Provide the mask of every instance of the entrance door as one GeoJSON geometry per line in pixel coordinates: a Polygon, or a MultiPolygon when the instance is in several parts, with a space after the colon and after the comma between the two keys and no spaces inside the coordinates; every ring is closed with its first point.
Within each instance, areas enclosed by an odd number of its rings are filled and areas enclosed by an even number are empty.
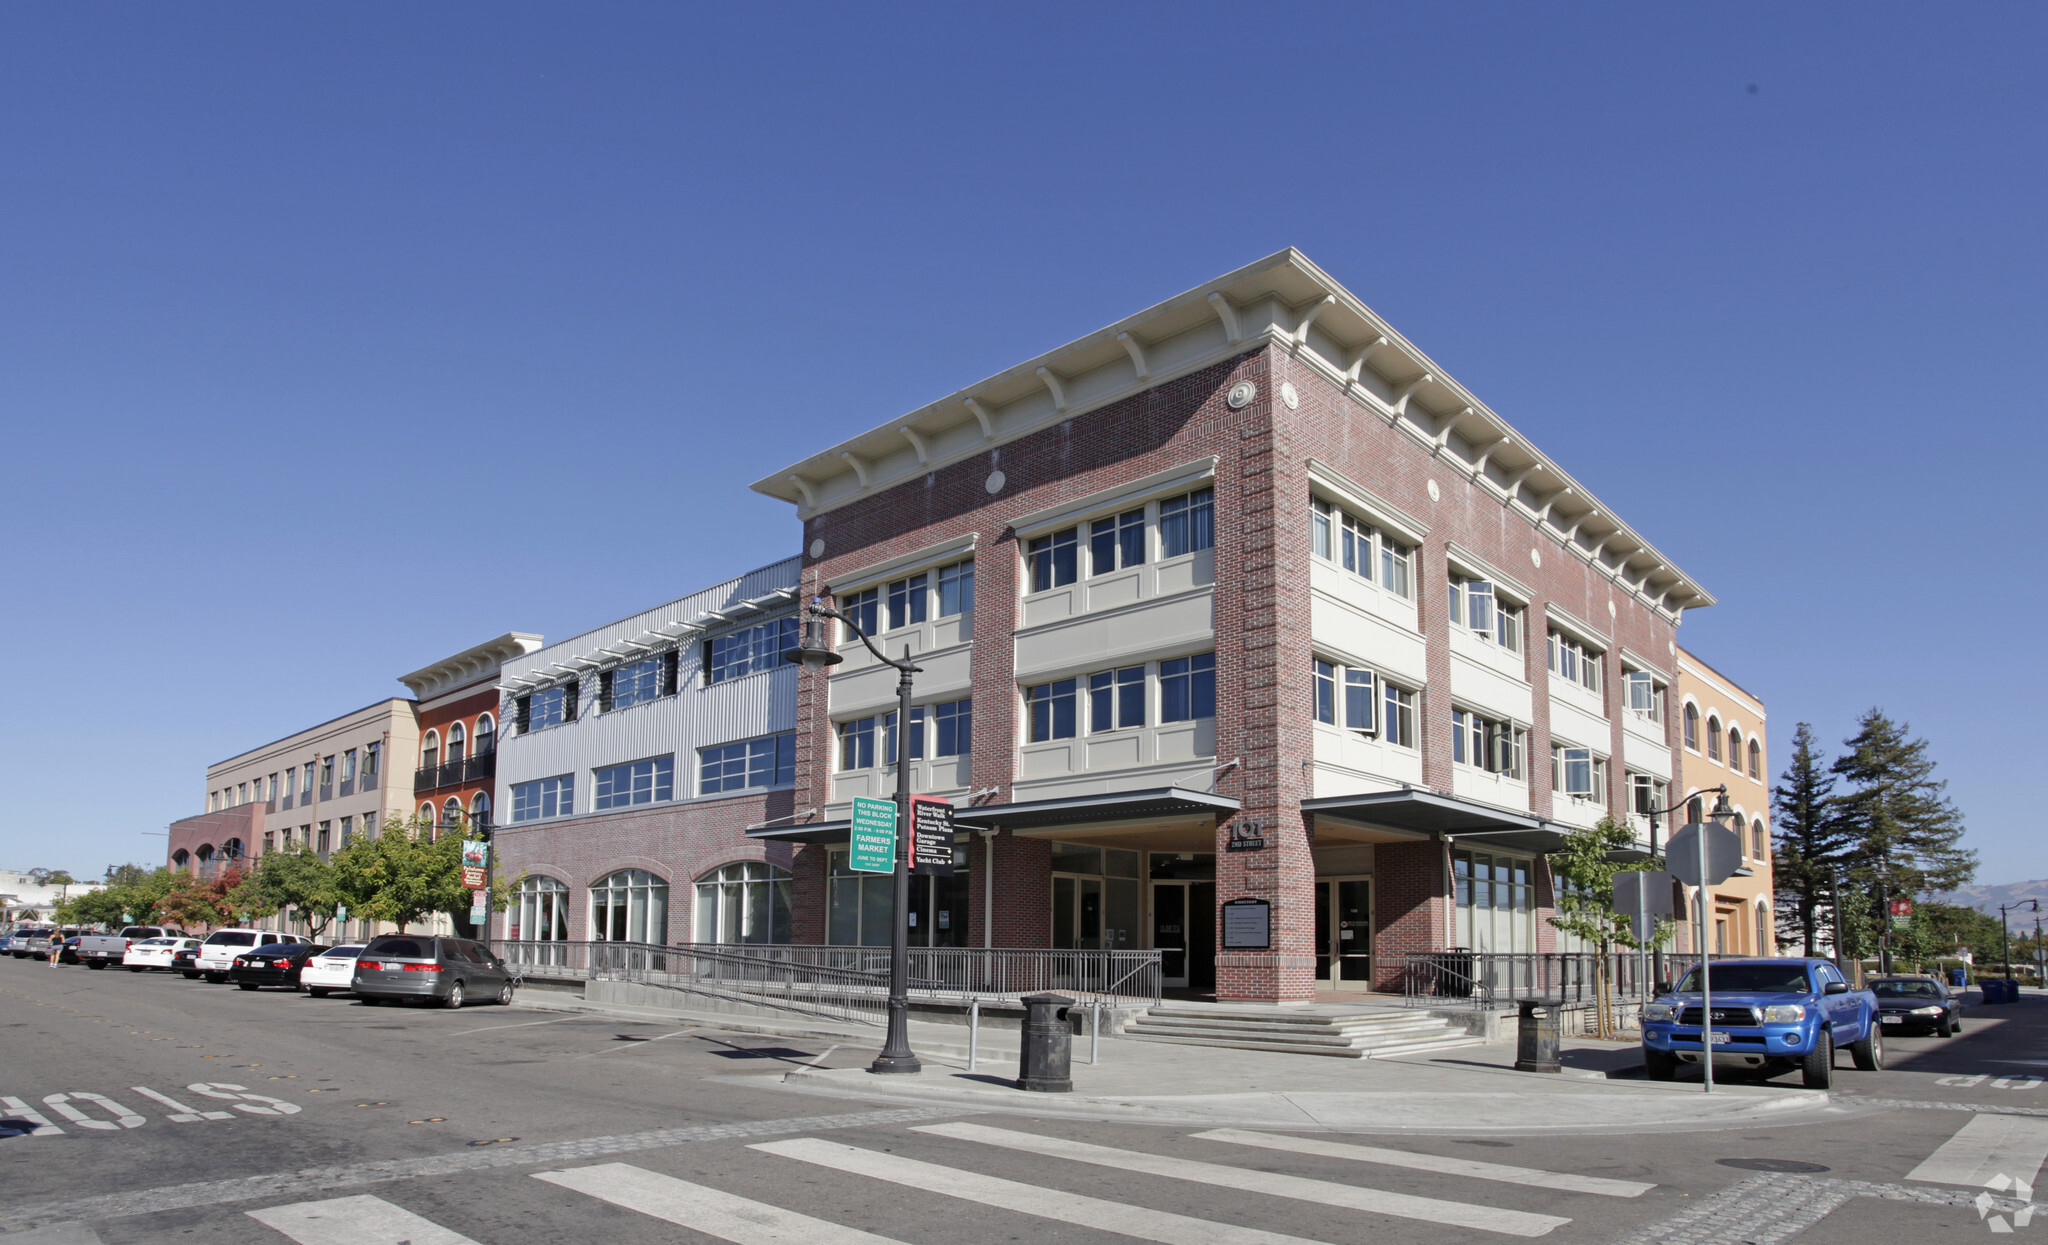
{"type": "Polygon", "coordinates": [[[1153,948],[1161,952],[1162,985],[1167,988],[1184,988],[1188,987],[1188,884],[1175,882],[1155,882],[1152,888],[1153,948]]]}
{"type": "Polygon", "coordinates": [[[1371,878],[1319,879],[1316,891],[1317,979],[1335,984],[1342,982],[1369,983],[1371,979],[1372,919],[1371,878]]]}

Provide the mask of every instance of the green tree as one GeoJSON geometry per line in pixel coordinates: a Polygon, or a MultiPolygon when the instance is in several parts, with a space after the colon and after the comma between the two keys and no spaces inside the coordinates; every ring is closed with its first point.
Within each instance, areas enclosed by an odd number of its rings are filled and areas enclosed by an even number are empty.
{"type": "Polygon", "coordinates": [[[172,884],[158,903],[157,913],[163,921],[187,928],[218,923],[221,918],[211,886],[187,871],[172,871],[176,874],[172,884]]]}
{"type": "Polygon", "coordinates": [[[336,868],[302,842],[291,848],[265,853],[239,891],[247,893],[243,899],[273,912],[292,909],[307,922],[309,936],[317,941],[334,918],[336,907],[344,901],[336,884],[336,868]]]}
{"type": "MultiPolygon", "coordinates": [[[[462,845],[468,834],[444,832],[431,817],[416,816],[409,820],[388,819],[376,837],[359,839],[334,856],[335,889],[355,915],[396,924],[401,931],[435,913],[444,913],[465,927],[471,904],[470,892],[461,886],[462,845]]],[[[503,881],[493,886],[490,904],[494,911],[504,909],[508,887],[503,881]]]]}
{"type": "Polygon", "coordinates": [[[1795,729],[1791,759],[1773,792],[1775,831],[1773,869],[1781,933],[1802,943],[1806,957],[1817,956],[1823,930],[1833,942],[1833,874],[1847,867],[1850,837],[1839,820],[1832,792],[1836,781],[1816,747],[1811,724],[1800,722],[1795,729]]]}
{"type": "Polygon", "coordinates": [[[1556,928],[1592,943],[1596,953],[1596,1028],[1601,1038],[1613,1035],[1613,1011],[1608,989],[1610,956],[1616,945],[1634,951],[1659,944],[1669,935],[1670,926],[1662,921],[1650,939],[1637,939],[1630,916],[1613,910],[1613,879],[1622,872],[1640,872],[1653,866],[1652,860],[1627,865],[1612,859],[1616,853],[1635,846],[1635,832],[1609,814],[1590,828],[1567,831],[1563,849],[1548,856],[1555,887],[1555,914],[1549,921],[1556,928]]]}
{"type": "MultiPolygon", "coordinates": [[[[1908,725],[1894,722],[1875,707],[1859,719],[1859,732],[1844,742],[1847,750],[1830,768],[1852,788],[1836,798],[1838,825],[1851,841],[1848,854],[1849,874],[1858,887],[1873,897],[1870,910],[1874,920],[1881,921],[1891,898],[1951,891],[1973,880],[1977,855],[1959,844],[1965,828],[1962,816],[1945,793],[1946,783],[1934,777],[1935,766],[1924,739],[1910,738],[1908,725]]],[[[1880,947],[1889,948],[1888,928],[1879,924],[1880,947]]]]}

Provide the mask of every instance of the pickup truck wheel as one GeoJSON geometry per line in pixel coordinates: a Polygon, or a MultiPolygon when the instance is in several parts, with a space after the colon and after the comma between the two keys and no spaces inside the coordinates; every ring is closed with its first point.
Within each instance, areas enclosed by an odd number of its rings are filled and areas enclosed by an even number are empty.
{"type": "Polygon", "coordinates": [[[1676,1057],[1669,1052],[1646,1048],[1643,1053],[1644,1057],[1645,1074],[1647,1079],[1655,1081],[1675,1081],[1677,1066],[1676,1057]]]}
{"type": "Polygon", "coordinates": [[[1805,1088],[1826,1090],[1831,1087],[1834,1058],[1834,1048],[1829,1031],[1822,1030],[1812,1051],[1803,1057],[1800,1063],[1803,1084],[1805,1088]]]}
{"type": "Polygon", "coordinates": [[[1882,1069],[1883,1059],[1882,1034],[1881,1022],[1874,1016],[1869,1021],[1864,1038],[1852,1044],[1850,1048],[1855,1068],[1864,1071],[1874,1071],[1882,1069]]]}

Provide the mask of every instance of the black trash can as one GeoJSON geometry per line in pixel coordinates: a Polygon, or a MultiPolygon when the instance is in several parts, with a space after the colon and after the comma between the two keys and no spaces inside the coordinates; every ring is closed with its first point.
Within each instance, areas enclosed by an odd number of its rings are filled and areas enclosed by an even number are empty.
{"type": "Polygon", "coordinates": [[[1020,1052],[1020,1075],[1015,1085],[1021,1090],[1044,1092],[1071,1092],[1070,1059],[1072,1033],[1068,1014],[1074,999],[1051,993],[1024,996],[1021,1000],[1026,1009],[1020,1052]]]}
{"type": "Polygon", "coordinates": [[[1540,999],[1523,999],[1519,1004],[1517,1058],[1514,1066],[1517,1071],[1545,1073],[1560,1073],[1559,1005],[1556,1001],[1540,999]]]}

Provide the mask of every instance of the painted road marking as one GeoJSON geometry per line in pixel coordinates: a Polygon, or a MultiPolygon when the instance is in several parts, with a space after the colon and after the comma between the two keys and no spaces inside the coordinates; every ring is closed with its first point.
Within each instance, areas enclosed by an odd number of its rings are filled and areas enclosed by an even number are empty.
{"type": "Polygon", "coordinates": [[[304,1202],[244,1212],[302,1245],[478,1245],[475,1241],[374,1196],[360,1195],[314,1202],[304,1202]]]}
{"type": "Polygon", "coordinates": [[[1425,1171],[1613,1197],[1636,1197],[1655,1188],[1654,1184],[1537,1169],[1280,1134],[1224,1128],[1192,1134],[1197,1138],[1282,1151],[1346,1159],[1425,1171]]]}
{"type": "Polygon", "coordinates": [[[1564,1218],[1409,1195],[1072,1141],[1054,1137],[963,1123],[917,1126],[916,1131],[1107,1167],[1374,1213],[1521,1236],[1540,1236],[1571,1221],[1564,1218]]]}
{"type": "Polygon", "coordinates": [[[2028,1116],[1976,1114],[1909,1174],[1906,1179],[1986,1188],[2003,1187],[2013,1181],[2033,1186],[2048,1152],[2048,1120],[2028,1116]]]}
{"type": "Polygon", "coordinates": [[[166,1095],[143,1086],[134,1086],[134,1091],[171,1108],[172,1113],[165,1117],[173,1123],[198,1122],[204,1119],[220,1120],[233,1118],[232,1113],[224,1111],[199,1111],[166,1095]]]}
{"type": "Polygon", "coordinates": [[[803,1138],[756,1144],[752,1149],[1045,1219],[1112,1232],[1165,1245],[1314,1245],[1302,1238],[1098,1199],[812,1138],[803,1138]]]}
{"type": "Polygon", "coordinates": [[[533,1173],[535,1178],[606,1201],[629,1210],[742,1245],[896,1245],[893,1239],[790,1211],[622,1163],[609,1163],[557,1172],[533,1173]]]}
{"type": "MultiPolygon", "coordinates": [[[[63,1135],[64,1130],[50,1121],[19,1098],[8,1096],[0,1096],[0,1108],[4,1108],[10,1120],[24,1122],[30,1125],[26,1132],[30,1135],[63,1135]]],[[[20,1135],[24,1130],[17,1128],[7,1128],[3,1135],[20,1135]]]]}
{"type": "Polygon", "coordinates": [[[579,1015],[546,1020],[487,1026],[469,1030],[455,1032],[447,1036],[458,1036],[518,1027],[529,1027],[592,1019],[610,1019],[610,1017],[592,1017],[579,1015]]]}
{"type": "Polygon", "coordinates": [[[103,1095],[89,1092],[47,1094],[43,1102],[58,1113],[83,1128],[108,1131],[137,1128],[146,1123],[144,1118],[103,1095]],[[111,1122],[90,1117],[72,1103],[90,1103],[115,1118],[111,1122]]]}

